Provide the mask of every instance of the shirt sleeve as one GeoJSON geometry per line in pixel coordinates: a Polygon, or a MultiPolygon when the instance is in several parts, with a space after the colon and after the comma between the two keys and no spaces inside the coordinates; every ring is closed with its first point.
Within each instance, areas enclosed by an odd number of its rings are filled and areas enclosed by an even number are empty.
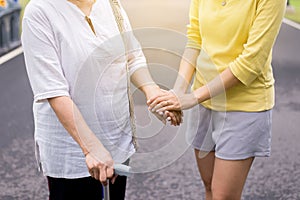
{"type": "Polygon", "coordinates": [[[121,12],[124,19],[124,24],[126,33],[125,33],[127,49],[128,57],[128,62],[129,74],[132,75],[136,70],[140,68],[147,67],[147,63],[146,59],[142,50],[142,48],[139,42],[134,35],[134,34],[131,27],[130,22],[125,11],[121,5],[121,12]]]}
{"type": "Polygon", "coordinates": [[[189,25],[187,25],[187,39],[188,39],[186,47],[190,48],[201,49],[202,41],[201,34],[200,36],[199,21],[199,0],[192,0],[191,2],[189,14],[189,25]]]}
{"type": "Polygon", "coordinates": [[[24,53],[25,61],[27,72],[34,96],[34,100],[35,102],[49,98],[60,96],[69,96],[69,88],[67,80],[64,76],[62,68],[59,59],[57,48],[55,44],[54,36],[49,22],[40,10],[33,10],[30,8],[28,8],[26,15],[23,20],[22,25],[22,44],[24,53]]]}
{"type": "Polygon", "coordinates": [[[280,28],[284,13],[286,1],[284,0],[278,0],[274,1],[266,0],[260,0],[257,6],[256,15],[249,33],[248,39],[244,47],[243,51],[229,66],[232,72],[244,85],[249,86],[261,73],[266,64],[267,60],[272,56],[271,51],[274,44],[280,28]]]}

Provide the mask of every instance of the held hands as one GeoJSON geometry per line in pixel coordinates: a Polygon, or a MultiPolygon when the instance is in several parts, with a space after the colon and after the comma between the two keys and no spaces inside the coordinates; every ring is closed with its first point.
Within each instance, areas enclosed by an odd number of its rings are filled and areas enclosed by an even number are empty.
{"type": "Polygon", "coordinates": [[[181,94],[177,95],[173,90],[169,90],[171,91],[166,91],[150,98],[147,102],[149,109],[150,110],[155,113],[155,112],[161,114],[167,112],[181,111],[182,110],[188,109],[198,104],[198,101],[194,94],[195,93],[185,94],[181,94]]]}
{"type": "MultiPolygon", "coordinates": [[[[172,124],[171,125],[177,126],[181,124],[183,120],[182,121],[183,114],[181,110],[177,110],[169,111],[167,110],[163,112],[154,112],[150,109],[149,109],[157,118],[165,124],[166,124],[166,121],[168,121],[172,124]]],[[[157,97],[158,96],[162,96],[167,93],[169,92],[165,90],[160,89],[158,86],[147,90],[146,95],[146,96],[148,100],[147,102],[148,106],[149,106],[148,102],[152,99],[157,97]]]]}
{"type": "Polygon", "coordinates": [[[165,124],[166,124],[166,121],[168,121],[172,124],[170,125],[179,126],[183,121],[183,112],[181,111],[166,111],[164,112],[152,112],[155,116],[165,124]]]}

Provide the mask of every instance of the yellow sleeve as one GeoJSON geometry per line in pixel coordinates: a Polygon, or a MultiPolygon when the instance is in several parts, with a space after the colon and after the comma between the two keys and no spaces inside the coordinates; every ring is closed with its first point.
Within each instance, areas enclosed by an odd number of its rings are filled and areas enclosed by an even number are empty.
{"type": "Polygon", "coordinates": [[[192,0],[190,7],[189,19],[190,21],[189,25],[187,27],[187,35],[188,41],[186,47],[201,49],[201,42],[202,44],[199,28],[199,17],[198,19],[199,11],[199,0],[192,0]]]}
{"type": "Polygon", "coordinates": [[[260,0],[257,6],[256,15],[249,33],[248,39],[246,44],[244,44],[244,50],[229,66],[233,74],[244,84],[248,86],[260,75],[268,60],[273,46],[279,31],[285,10],[286,0],[260,0]]]}

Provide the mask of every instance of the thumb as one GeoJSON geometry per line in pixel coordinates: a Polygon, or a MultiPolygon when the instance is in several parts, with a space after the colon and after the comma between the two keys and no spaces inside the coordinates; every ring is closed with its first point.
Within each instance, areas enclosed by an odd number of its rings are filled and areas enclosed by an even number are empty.
{"type": "Polygon", "coordinates": [[[112,184],[114,184],[118,176],[116,173],[112,178],[111,181],[112,184]]]}

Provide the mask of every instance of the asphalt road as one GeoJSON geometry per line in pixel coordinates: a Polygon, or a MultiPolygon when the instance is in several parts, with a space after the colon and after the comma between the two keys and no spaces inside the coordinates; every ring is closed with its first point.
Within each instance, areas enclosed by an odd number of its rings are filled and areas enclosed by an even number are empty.
{"type": "MultiPolygon", "coordinates": [[[[275,46],[273,64],[276,81],[276,106],[273,113],[273,125],[272,156],[268,158],[262,158],[256,159],[244,189],[243,200],[275,200],[280,199],[295,200],[300,199],[300,142],[300,56],[300,31],[283,24],[280,34],[275,46]]],[[[23,54],[0,66],[0,200],[18,199],[22,200],[47,199],[47,185],[43,176],[37,170],[34,156],[32,111],[31,110],[32,96],[24,65],[23,54]]],[[[192,150],[184,143],[184,128],[176,128],[168,126],[163,126],[147,113],[143,97],[136,93],[136,112],[140,136],[140,150],[132,160],[131,165],[141,169],[148,169],[142,173],[136,174],[128,180],[128,188],[126,196],[128,200],[139,200],[143,199],[152,200],[195,200],[204,199],[204,189],[199,177],[192,150]]],[[[174,70],[179,60],[177,54],[170,55],[165,51],[153,52],[149,51],[145,53],[149,58],[149,63],[157,63],[150,66],[156,80],[167,86],[171,85],[174,78],[174,70]],[[170,59],[160,60],[155,58],[155,54],[170,56],[170,59]],[[159,67],[158,62],[163,62],[166,70],[158,73],[159,67]]],[[[184,40],[177,32],[174,37],[184,40]]],[[[162,34],[169,35],[164,30],[162,34]]],[[[183,49],[177,49],[179,53],[183,49]]],[[[151,35],[155,37],[156,33],[151,35]]]]}

